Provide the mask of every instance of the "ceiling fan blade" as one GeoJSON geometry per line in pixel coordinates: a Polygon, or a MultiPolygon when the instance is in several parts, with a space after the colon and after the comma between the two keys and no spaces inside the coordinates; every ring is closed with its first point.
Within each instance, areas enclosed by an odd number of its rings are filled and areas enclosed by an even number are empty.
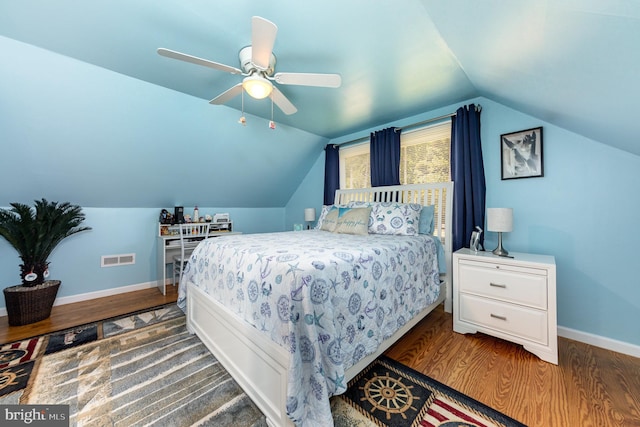
{"type": "Polygon", "coordinates": [[[287,115],[293,114],[297,112],[297,108],[290,102],[278,88],[274,86],[273,88],[272,95],[271,95],[274,103],[287,115]]]}
{"type": "Polygon", "coordinates": [[[263,70],[267,70],[269,68],[271,56],[277,33],[277,26],[273,23],[265,19],[255,15],[252,19],[252,63],[257,67],[263,70]]]}
{"type": "Polygon", "coordinates": [[[219,105],[223,104],[235,97],[241,94],[243,89],[242,84],[243,83],[239,83],[216,97],[209,102],[210,104],[219,105]]]}
{"type": "Polygon", "coordinates": [[[175,51],[163,48],[157,49],[158,54],[169,58],[176,59],[208,67],[233,74],[242,74],[241,70],[237,68],[204,59],[190,55],[175,51]]]}
{"type": "Polygon", "coordinates": [[[341,76],[338,74],[327,74],[305,73],[288,73],[276,73],[273,78],[277,83],[291,85],[315,86],[322,87],[337,88],[341,86],[341,76]]]}

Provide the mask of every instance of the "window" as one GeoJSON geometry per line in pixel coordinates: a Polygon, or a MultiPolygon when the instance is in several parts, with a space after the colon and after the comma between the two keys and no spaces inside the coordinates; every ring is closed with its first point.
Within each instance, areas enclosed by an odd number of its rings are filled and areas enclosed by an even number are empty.
{"type": "MultiPolygon", "coordinates": [[[[401,133],[400,178],[400,184],[412,184],[450,181],[450,146],[451,122],[447,122],[401,133]]],[[[371,186],[370,169],[369,142],[364,143],[340,149],[340,187],[344,189],[355,188],[366,188],[371,186]]]]}
{"type": "Polygon", "coordinates": [[[411,184],[444,182],[450,180],[450,154],[451,122],[423,128],[401,134],[400,179],[400,184],[411,184]]]}
{"type": "Polygon", "coordinates": [[[340,148],[339,152],[340,180],[340,188],[344,189],[363,188],[371,187],[370,166],[370,157],[369,142],[357,144],[350,147],[340,148]]]}

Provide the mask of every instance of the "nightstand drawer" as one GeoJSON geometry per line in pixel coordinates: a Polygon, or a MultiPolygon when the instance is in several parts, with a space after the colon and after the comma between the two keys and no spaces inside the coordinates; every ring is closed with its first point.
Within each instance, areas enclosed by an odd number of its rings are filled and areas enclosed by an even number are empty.
{"type": "Polygon", "coordinates": [[[489,263],[460,260],[458,270],[459,275],[457,282],[460,287],[457,292],[465,292],[541,309],[547,309],[547,275],[539,270],[527,268],[521,268],[489,263]]]}
{"type": "Polygon", "coordinates": [[[548,341],[547,324],[547,312],[510,304],[466,294],[461,294],[459,302],[459,315],[461,320],[502,332],[521,338],[547,345],[548,341]]]}

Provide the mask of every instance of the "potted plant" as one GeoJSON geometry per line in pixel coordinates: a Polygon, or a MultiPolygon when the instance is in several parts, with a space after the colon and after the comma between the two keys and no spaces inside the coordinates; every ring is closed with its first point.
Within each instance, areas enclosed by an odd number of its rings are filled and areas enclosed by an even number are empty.
{"type": "Polygon", "coordinates": [[[4,293],[9,321],[12,326],[29,324],[48,318],[60,285],[60,280],[47,280],[48,276],[49,256],[58,244],[64,239],[79,232],[92,229],[81,225],[86,217],[79,206],[68,203],[48,202],[44,197],[41,201],[36,200],[33,208],[23,203],[11,203],[11,209],[0,209],[0,234],[18,253],[22,261],[20,267],[22,284],[5,288],[4,293]]]}

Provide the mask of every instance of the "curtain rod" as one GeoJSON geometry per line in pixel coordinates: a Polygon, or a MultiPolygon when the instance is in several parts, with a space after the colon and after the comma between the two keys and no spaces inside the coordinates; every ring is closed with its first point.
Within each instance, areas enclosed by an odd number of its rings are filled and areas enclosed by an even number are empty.
{"type": "Polygon", "coordinates": [[[456,113],[452,113],[444,115],[438,117],[429,119],[412,124],[406,126],[400,127],[396,127],[396,129],[400,130],[404,130],[408,128],[411,128],[423,125],[442,120],[448,118],[456,116],[456,113]]]}
{"type": "MultiPolygon", "coordinates": [[[[401,127],[396,127],[396,129],[401,130],[414,127],[419,126],[438,121],[448,118],[456,116],[456,113],[452,113],[425,120],[412,124],[401,127]]],[[[369,139],[369,135],[364,137],[331,145],[338,147],[348,144],[369,139]]]]}

